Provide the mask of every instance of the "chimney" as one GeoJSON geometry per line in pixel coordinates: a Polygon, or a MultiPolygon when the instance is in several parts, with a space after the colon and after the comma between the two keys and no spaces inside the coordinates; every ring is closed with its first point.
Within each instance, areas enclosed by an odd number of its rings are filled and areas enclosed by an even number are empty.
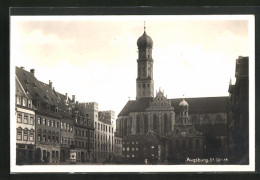
{"type": "Polygon", "coordinates": [[[25,69],[22,65],[20,68],[24,70],[25,69]]]}
{"type": "Polygon", "coordinates": [[[30,69],[30,73],[34,75],[35,73],[35,69],[30,69]]]}
{"type": "Polygon", "coordinates": [[[66,103],[68,100],[68,93],[65,93],[66,97],[66,103]]]}
{"type": "Polygon", "coordinates": [[[52,90],[53,90],[53,83],[50,79],[49,81],[49,85],[52,90]]]}
{"type": "Polygon", "coordinates": [[[75,95],[72,95],[72,100],[75,104],[76,101],[75,100],[75,95]]]}

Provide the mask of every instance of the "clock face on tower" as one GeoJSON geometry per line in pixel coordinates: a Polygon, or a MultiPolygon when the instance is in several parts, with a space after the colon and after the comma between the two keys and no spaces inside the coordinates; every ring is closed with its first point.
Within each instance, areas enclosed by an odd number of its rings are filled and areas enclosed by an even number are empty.
{"type": "Polygon", "coordinates": [[[184,131],[182,131],[181,134],[184,138],[186,136],[186,132],[184,131]]]}

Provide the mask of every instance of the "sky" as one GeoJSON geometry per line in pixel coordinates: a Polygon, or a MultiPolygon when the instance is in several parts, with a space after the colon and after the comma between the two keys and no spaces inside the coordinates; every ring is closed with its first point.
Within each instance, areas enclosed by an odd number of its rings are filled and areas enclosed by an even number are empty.
{"type": "Polygon", "coordinates": [[[56,91],[70,96],[75,95],[78,102],[97,102],[100,110],[113,110],[117,116],[129,99],[134,100],[136,95],[137,61],[138,56],[136,41],[144,32],[144,20],[146,23],[146,33],[153,39],[154,81],[155,91],[161,89],[168,98],[179,98],[183,96],[190,97],[228,96],[228,87],[230,79],[235,83],[235,61],[240,56],[249,56],[250,50],[249,21],[245,18],[229,16],[187,16],[183,17],[179,16],[77,16],[50,17],[45,16],[32,17],[12,16],[11,21],[11,68],[24,66],[27,71],[35,68],[35,75],[38,80],[47,83],[51,80],[56,91]]]}

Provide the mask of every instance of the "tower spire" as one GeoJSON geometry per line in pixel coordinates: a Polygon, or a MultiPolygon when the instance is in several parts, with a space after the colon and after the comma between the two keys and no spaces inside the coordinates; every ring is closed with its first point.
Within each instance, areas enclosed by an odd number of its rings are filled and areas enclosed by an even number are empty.
{"type": "Polygon", "coordinates": [[[144,20],[144,33],[146,31],[145,22],[144,20]]]}

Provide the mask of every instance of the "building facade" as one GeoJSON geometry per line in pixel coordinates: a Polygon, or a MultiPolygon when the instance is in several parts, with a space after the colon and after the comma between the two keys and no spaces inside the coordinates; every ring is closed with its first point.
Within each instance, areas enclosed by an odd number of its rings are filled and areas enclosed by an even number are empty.
{"type": "Polygon", "coordinates": [[[236,81],[233,86],[231,80],[229,86],[229,91],[230,95],[229,95],[228,118],[228,133],[229,155],[232,163],[239,164],[249,164],[249,73],[249,67],[248,66],[249,62],[249,58],[245,57],[239,56],[236,62],[236,68],[235,73],[236,81]]]}
{"type": "Polygon", "coordinates": [[[94,141],[95,161],[99,162],[103,162],[108,159],[110,159],[113,157],[114,145],[114,126],[115,116],[114,111],[99,111],[96,108],[97,112],[97,116],[95,119],[94,123],[95,130],[94,141]]]}
{"type": "Polygon", "coordinates": [[[25,92],[18,79],[16,75],[15,79],[16,85],[16,116],[16,163],[19,164],[32,164],[34,160],[35,146],[35,109],[32,104],[32,100],[28,97],[26,92],[25,92]]]}
{"type": "MultiPolygon", "coordinates": [[[[166,148],[172,142],[168,142],[169,139],[178,138],[174,135],[182,125],[178,124],[183,119],[188,118],[187,122],[191,124],[185,124],[185,128],[190,127],[192,133],[189,134],[190,138],[193,138],[192,143],[198,138],[200,151],[197,156],[201,156],[201,147],[204,151],[203,156],[215,157],[221,155],[226,157],[227,145],[227,111],[228,97],[217,97],[195,98],[185,98],[189,105],[189,116],[185,117],[181,115],[183,110],[181,106],[179,106],[183,99],[168,99],[167,97],[161,89],[154,95],[153,66],[152,52],[153,42],[151,38],[144,32],[137,42],[138,52],[138,58],[137,63],[138,73],[136,81],[136,100],[129,100],[119,114],[116,123],[116,130],[121,137],[122,135],[123,144],[126,143],[128,135],[133,139],[139,140],[141,136],[145,136],[150,130],[158,135],[160,143],[162,141],[161,156],[160,160],[163,161],[167,158],[167,154],[174,154],[173,149],[176,149],[177,144],[173,144],[166,148]]],[[[184,154],[182,158],[187,157],[184,154]]]]}
{"type": "Polygon", "coordinates": [[[92,118],[86,103],[79,103],[75,101],[75,94],[69,99],[67,92],[65,95],[60,93],[55,90],[51,81],[47,84],[36,79],[35,74],[35,70],[31,68],[30,72],[26,71],[23,67],[20,68],[16,67],[16,116],[17,120],[16,124],[17,128],[17,164],[22,163],[51,163],[70,162],[70,149],[76,150],[76,158],[78,162],[84,162],[93,160],[94,144],[94,115],[92,118]]]}
{"type": "Polygon", "coordinates": [[[88,162],[93,160],[94,146],[94,119],[89,116],[88,111],[87,103],[76,103],[75,108],[75,121],[74,125],[75,131],[74,138],[75,136],[75,144],[77,156],[77,161],[82,162],[88,162]]]}
{"type": "Polygon", "coordinates": [[[205,142],[204,141],[204,136],[202,136],[202,133],[198,132],[195,128],[189,116],[189,105],[183,98],[183,102],[182,100],[179,105],[180,111],[178,120],[176,120],[172,134],[170,135],[166,141],[166,157],[169,163],[177,164],[180,163],[185,163],[186,159],[188,158],[192,158],[203,157],[204,147],[205,142]]]}
{"type": "Polygon", "coordinates": [[[114,133],[114,146],[113,157],[115,160],[116,161],[120,161],[120,160],[122,157],[122,137],[117,134],[119,133],[115,132],[114,133]]]}

